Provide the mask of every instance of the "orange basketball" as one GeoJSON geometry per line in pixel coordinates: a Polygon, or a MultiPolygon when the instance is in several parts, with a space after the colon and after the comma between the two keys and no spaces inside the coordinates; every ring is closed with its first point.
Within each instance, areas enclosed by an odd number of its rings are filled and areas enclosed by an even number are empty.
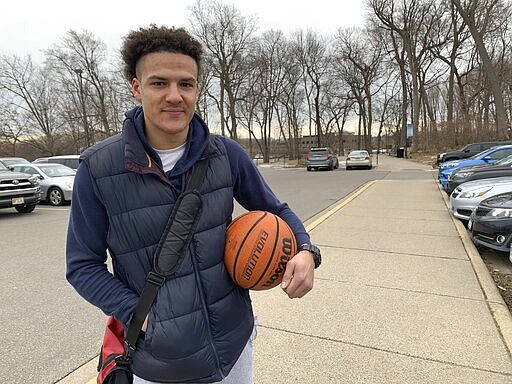
{"type": "Polygon", "coordinates": [[[276,215],[263,211],[250,211],[234,219],[227,228],[226,243],[224,255],[224,262],[230,276],[235,283],[244,288],[255,290],[265,290],[275,287],[281,282],[287,263],[297,252],[297,246],[295,236],[286,222],[276,215]]]}

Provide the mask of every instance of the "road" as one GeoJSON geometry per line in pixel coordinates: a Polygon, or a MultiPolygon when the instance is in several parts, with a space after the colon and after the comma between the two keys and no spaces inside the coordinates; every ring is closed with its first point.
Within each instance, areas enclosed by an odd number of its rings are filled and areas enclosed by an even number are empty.
{"type": "MultiPolygon", "coordinates": [[[[65,279],[65,242],[67,222],[69,217],[69,207],[54,207],[39,205],[33,213],[22,215],[11,209],[0,210],[0,252],[2,259],[2,267],[0,271],[0,286],[2,309],[0,313],[1,330],[0,335],[4,348],[4,353],[0,363],[0,373],[5,383],[54,383],[97,355],[100,346],[105,319],[104,314],[77,295],[65,279]]],[[[302,168],[279,168],[261,166],[261,172],[278,197],[289,204],[302,220],[306,221],[342,198],[367,181],[375,179],[417,177],[417,173],[401,173],[378,170],[346,171],[342,168],[332,171],[307,172],[302,168]]],[[[241,207],[236,207],[235,214],[241,213],[241,207]]]]}

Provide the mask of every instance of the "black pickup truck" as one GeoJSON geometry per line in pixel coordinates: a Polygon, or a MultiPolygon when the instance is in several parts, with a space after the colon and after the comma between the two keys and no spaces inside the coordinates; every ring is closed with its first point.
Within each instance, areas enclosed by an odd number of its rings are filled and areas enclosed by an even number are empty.
{"type": "Polygon", "coordinates": [[[0,161],[0,208],[9,208],[14,207],[19,213],[28,213],[33,211],[40,200],[40,189],[37,176],[23,173],[14,172],[10,170],[0,161]]]}
{"type": "Polygon", "coordinates": [[[437,156],[437,163],[438,165],[443,162],[453,160],[463,159],[468,158],[492,147],[502,145],[508,144],[512,144],[512,142],[508,141],[506,142],[495,141],[491,142],[483,142],[473,143],[469,144],[462,148],[458,150],[444,153],[439,153],[437,156]]]}

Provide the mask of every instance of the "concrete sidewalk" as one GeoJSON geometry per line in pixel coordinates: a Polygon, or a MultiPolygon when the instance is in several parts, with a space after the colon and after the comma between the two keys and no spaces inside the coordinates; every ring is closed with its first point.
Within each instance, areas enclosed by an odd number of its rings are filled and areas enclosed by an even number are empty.
{"type": "Polygon", "coordinates": [[[369,183],[307,225],[313,240],[323,251],[323,264],[316,274],[314,290],[300,300],[289,300],[278,290],[255,292],[251,295],[260,321],[255,349],[255,384],[330,383],[512,383],[512,318],[485,266],[462,225],[451,218],[442,191],[438,188],[430,166],[388,156],[380,156],[378,169],[390,171],[385,179],[369,183]]]}

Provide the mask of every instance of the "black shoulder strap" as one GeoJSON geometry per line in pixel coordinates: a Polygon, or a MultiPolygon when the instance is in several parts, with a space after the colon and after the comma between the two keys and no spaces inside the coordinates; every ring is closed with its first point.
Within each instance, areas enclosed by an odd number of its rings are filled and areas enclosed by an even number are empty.
{"type": "Polygon", "coordinates": [[[185,191],[180,195],[169,218],[155,253],[153,270],[148,274],[145,285],[133,314],[126,336],[128,351],[135,350],[135,346],[140,330],[160,287],[162,286],[166,278],[175,272],[184,256],[192,237],[202,210],[202,201],[201,196],[197,190],[203,181],[208,165],[208,159],[202,159],[193,166],[191,175],[185,191]]]}

